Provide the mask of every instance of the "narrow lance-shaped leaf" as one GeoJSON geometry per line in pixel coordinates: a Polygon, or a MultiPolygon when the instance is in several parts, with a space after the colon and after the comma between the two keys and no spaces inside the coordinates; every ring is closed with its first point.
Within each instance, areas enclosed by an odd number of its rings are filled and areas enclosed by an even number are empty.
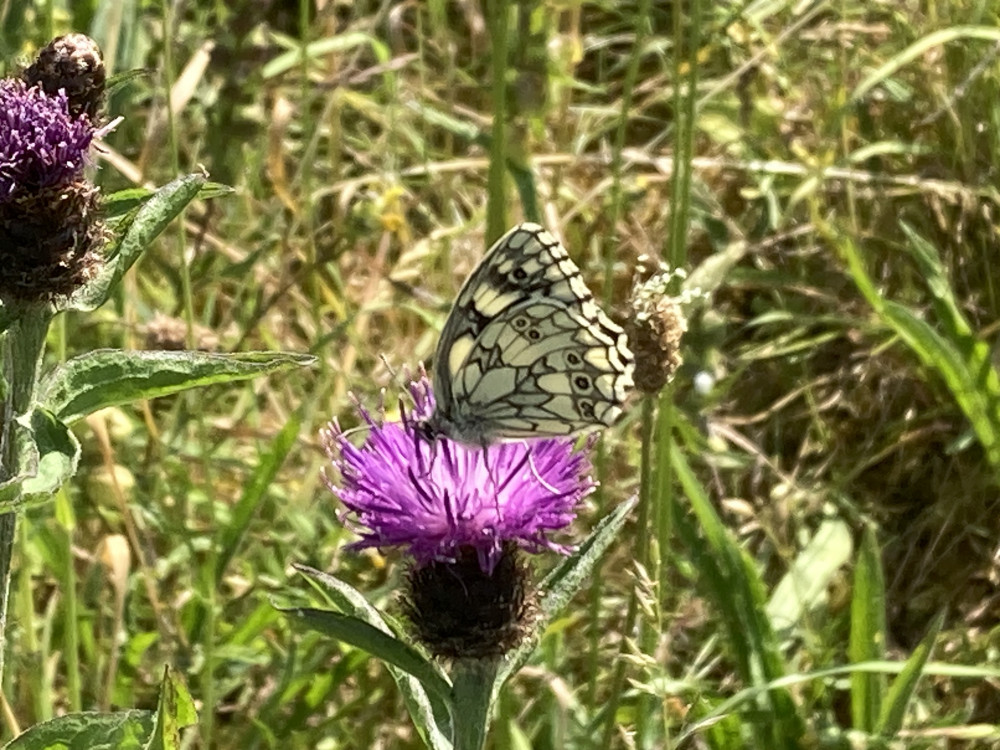
{"type": "Polygon", "coordinates": [[[233,507],[230,514],[230,521],[221,528],[217,546],[219,550],[217,558],[215,575],[216,585],[221,585],[227,567],[235,555],[249,527],[284,461],[294,444],[301,427],[301,408],[291,416],[286,424],[270,443],[269,450],[261,456],[261,460],[245,485],[242,495],[233,507]]]}
{"type": "MultiPolygon", "coordinates": [[[[544,593],[540,606],[543,616],[538,628],[542,631],[551,620],[563,610],[570,600],[589,577],[603,554],[618,537],[630,513],[637,503],[637,497],[632,497],[618,506],[598,523],[590,535],[577,550],[543,580],[541,588],[544,593]]],[[[527,661],[537,644],[537,638],[530,638],[507,657],[496,676],[496,685],[501,685],[527,661]]]]}
{"type": "MultiPolygon", "coordinates": [[[[860,548],[860,553],[855,569],[851,613],[851,622],[848,652],[852,664],[883,659],[885,643],[885,587],[879,549],[874,533],[870,528],[866,528],[860,548]]],[[[878,673],[855,672],[851,676],[851,703],[852,723],[855,728],[869,732],[873,731],[881,711],[881,702],[886,679],[878,673]]]]}
{"type": "MultiPolygon", "coordinates": [[[[963,319],[954,317],[941,293],[940,280],[934,280],[936,305],[943,314],[944,322],[955,335],[948,339],[904,306],[883,298],[876,288],[854,243],[847,238],[839,240],[839,246],[848,264],[848,268],[857,286],[872,307],[929,369],[938,373],[969,420],[990,464],[1000,477],[1000,416],[998,410],[1000,379],[990,363],[988,346],[962,333],[967,327],[963,319]]],[[[915,256],[926,271],[931,260],[926,246],[914,245],[915,256]]]]}
{"type": "MultiPolygon", "coordinates": [[[[417,677],[388,662],[386,666],[399,688],[415,726],[426,744],[434,750],[451,750],[451,698],[451,683],[433,662],[426,660],[418,653],[414,652],[416,659],[423,660],[424,664],[420,667],[414,662],[410,664],[417,673],[417,677]]],[[[370,605],[361,592],[333,576],[303,565],[294,565],[295,568],[315,582],[334,604],[344,612],[381,631],[389,637],[396,637],[394,632],[380,612],[370,605]]]]}
{"type": "MultiPolygon", "coordinates": [[[[156,190],[143,187],[128,188],[106,195],[102,202],[105,217],[113,226],[117,217],[124,217],[131,212],[135,211],[157,194],[156,190]]],[[[230,187],[219,183],[205,182],[194,196],[194,200],[206,200],[231,194],[235,191],[230,187]]],[[[132,224],[135,217],[131,217],[123,229],[132,224]]]]}
{"type": "Polygon", "coordinates": [[[107,300],[115,286],[148,246],[185,207],[197,196],[205,182],[205,175],[193,174],[175,180],[159,189],[136,213],[133,221],[129,223],[112,247],[110,256],[100,273],[72,296],[62,308],[89,311],[97,308],[107,300]]]}
{"type": "Polygon", "coordinates": [[[350,644],[371,654],[386,663],[397,667],[421,680],[424,685],[435,689],[441,698],[447,697],[450,691],[439,692],[446,687],[428,662],[418,651],[394,636],[353,616],[331,611],[312,608],[294,608],[281,610],[309,628],[350,644]]]}
{"type": "Polygon", "coordinates": [[[796,557],[786,574],[774,589],[767,606],[766,612],[774,627],[780,631],[792,628],[807,611],[825,599],[827,589],[840,567],[850,560],[853,552],[851,530],[843,520],[836,518],[824,520],[811,539],[796,557]]]}
{"type": "Polygon", "coordinates": [[[44,379],[40,386],[38,400],[61,420],[70,423],[103,408],[166,395],[195,387],[245,380],[313,363],[315,358],[303,354],[262,352],[225,354],[185,351],[144,351],[96,350],[70,360],[57,368],[44,379]]]}
{"type": "Polygon", "coordinates": [[[901,672],[892,683],[882,707],[876,727],[876,733],[886,737],[893,737],[901,730],[906,710],[930,656],[944,621],[944,611],[933,620],[929,633],[914,651],[901,672]]]}
{"type": "Polygon", "coordinates": [[[181,730],[198,722],[197,715],[193,699],[180,677],[168,667],[164,667],[164,675],[161,683],[159,701],[154,730],[151,737],[144,746],[144,750],[181,750],[181,730]]]}
{"type": "MultiPolygon", "coordinates": [[[[699,584],[722,615],[720,619],[726,626],[728,638],[742,679],[753,684],[776,681],[785,676],[779,643],[765,611],[765,589],[754,562],[732,538],[681,451],[671,446],[670,457],[674,473],[685,492],[697,523],[678,508],[675,512],[675,523],[679,536],[690,550],[700,575],[699,584]]],[[[795,746],[805,729],[791,696],[786,689],[776,688],[766,692],[766,709],[773,718],[766,724],[753,724],[758,744],[765,746],[795,746]]]]}

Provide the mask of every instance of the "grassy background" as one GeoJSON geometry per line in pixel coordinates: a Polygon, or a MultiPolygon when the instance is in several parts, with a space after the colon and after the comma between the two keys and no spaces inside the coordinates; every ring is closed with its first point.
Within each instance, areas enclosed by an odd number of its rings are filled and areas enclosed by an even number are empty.
{"type": "MultiPolygon", "coordinates": [[[[22,527],[4,710],[4,735],[70,709],[153,706],[163,664],[179,667],[199,702],[201,748],[359,748],[420,746],[389,677],[363,653],[291,630],[271,601],[307,601],[308,589],[288,568],[295,561],[334,571],[390,607],[400,566],[379,556],[344,554],[336,503],[321,485],[317,429],[333,416],[352,422],[351,391],[370,404],[383,386],[394,404],[400,370],[429,358],[451,299],[486,245],[488,194],[511,223],[528,215],[556,230],[619,318],[640,256],[665,257],[695,276],[684,367],[660,405],[658,439],[646,442],[654,486],[642,528],[632,527],[586,595],[547,633],[535,660],[508,688],[497,723],[497,748],[842,746],[874,737],[893,667],[820,673],[864,660],[906,659],[944,613],[933,663],[909,702],[896,741],[907,747],[986,747],[1000,742],[996,657],[1000,398],[991,353],[1000,313],[997,285],[1000,127],[1000,10],[989,1],[523,2],[509,18],[507,95],[497,101],[490,71],[495,3],[201,2],[10,2],[0,6],[3,60],[10,73],[56,33],[87,31],[103,46],[112,72],[145,70],[112,93],[109,114],[126,118],[108,138],[98,177],[107,192],[147,181],[157,185],[200,164],[235,193],[191,210],[144,259],[111,307],[63,320],[52,336],[53,357],[104,346],[308,350],[321,359],[315,370],[244,387],[204,390],[104,415],[80,426],[85,468],[53,505],[32,509],[22,527]],[[491,114],[507,107],[505,153],[512,180],[490,183],[491,114]],[[781,674],[791,683],[779,696],[745,693],[781,674]],[[698,374],[715,382],[708,394],[691,387],[698,374]]],[[[654,411],[645,401],[602,443],[603,492],[581,516],[579,531],[638,487],[642,437],[654,411]]]]}

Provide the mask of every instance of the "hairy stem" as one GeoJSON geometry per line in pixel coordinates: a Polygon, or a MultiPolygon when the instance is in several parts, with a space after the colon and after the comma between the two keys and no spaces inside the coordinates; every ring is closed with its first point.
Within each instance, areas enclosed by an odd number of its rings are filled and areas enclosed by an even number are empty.
{"type": "MultiPolygon", "coordinates": [[[[25,444],[18,434],[17,418],[27,413],[31,407],[40,364],[40,359],[52,313],[48,305],[27,307],[2,337],[2,363],[6,389],[3,406],[2,427],[0,431],[0,483],[17,480],[26,459],[22,454],[25,444]]],[[[6,650],[6,627],[17,517],[15,509],[21,497],[20,489],[16,488],[4,504],[5,513],[0,514],[0,681],[2,681],[6,650]]]]}

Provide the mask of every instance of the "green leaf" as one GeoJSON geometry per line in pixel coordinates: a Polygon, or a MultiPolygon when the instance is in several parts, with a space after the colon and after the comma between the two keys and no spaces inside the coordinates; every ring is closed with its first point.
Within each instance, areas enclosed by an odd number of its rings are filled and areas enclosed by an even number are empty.
{"type": "Polygon", "coordinates": [[[205,183],[205,176],[200,173],[179,178],[161,188],[135,212],[134,219],[123,227],[116,243],[111,247],[108,259],[98,275],[70,297],[59,309],[72,309],[82,311],[94,310],[106,301],[116,285],[149,245],[188,204],[196,198],[205,183]]]}
{"type": "Polygon", "coordinates": [[[536,628],[535,637],[529,639],[507,656],[497,674],[496,685],[500,686],[525,664],[535,649],[540,634],[565,607],[589,577],[605,551],[620,535],[622,529],[638,500],[637,495],[622,503],[598,522],[590,535],[573,554],[568,557],[542,581],[540,588],[544,593],[540,605],[542,617],[536,628]]]}
{"type": "Polygon", "coordinates": [[[683,290],[692,293],[696,300],[706,300],[711,299],[711,295],[728,280],[730,274],[748,252],[748,243],[743,240],[738,240],[727,245],[725,249],[708,256],[689,273],[682,286],[683,290]]]}
{"type": "Polygon", "coordinates": [[[293,414],[271,444],[271,450],[261,458],[253,475],[246,484],[242,495],[233,508],[230,521],[221,531],[215,577],[217,584],[221,584],[227,566],[234,556],[260,505],[295,441],[301,427],[301,409],[293,414]]]}
{"type": "MultiPolygon", "coordinates": [[[[452,750],[451,737],[451,684],[447,677],[436,665],[408,646],[401,644],[411,652],[406,655],[407,662],[418,674],[388,662],[386,666],[399,688],[415,726],[426,744],[434,750],[452,750]]],[[[309,567],[296,564],[295,569],[307,576],[344,612],[400,643],[380,612],[369,604],[361,592],[333,576],[309,567]]]]}
{"type": "Polygon", "coordinates": [[[924,365],[939,375],[970,422],[974,432],[996,474],[1000,478],[1000,377],[991,363],[989,347],[969,333],[969,327],[953,302],[949,301],[951,293],[941,275],[934,271],[935,259],[928,245],[910,231],[911,251],[924,272],[930,274],[930,288],[935,300],[935,308],[950,334],[947,338],[904,306],[882,297],[867,271],[860,252],[849,238],[839,238],[838,243],[856,285],[879,316],[905,343],[924,365]]]}
{"type": "Polygon", "coordinates": [[[340,53],[362,46],[368,46],[380,64],[386,62],[391,56],[388,47],[382,42],[368,34],[360,31],[353,31],[320,39],[309,43],[303,47],[297,42],[290,44],[290,49],[274,58],[264,65],[261,74],[265,80],[269,79],[301,66],[305,61],[317,59],[331,54],[340,53]]]}
{"type": "MultiPolygon", "coordinates": [[[[879,548],[874,532],[871,528],[866,528],[862,541],[855,570],[851,610],[851,623],[848,653],[851,663],[858,663],[884,659],[886,626],[885,603],[885,587],[879,548]]],[[[881,702],[885,686],[885,677],[877,673],[856,672],[851,674],[851,710],[853,727],[868,732],[874,731],[881,710],[881,702]]]]}
{"type": "Polygon", "coordinates": [[[52,495],[69,479],[76,473],[80,454],[80,446],[78,440],[65,423],[56,418],[52,413],[44,409],[36,408],[30,416],[30,427],[38,455],[38,462],[35,474],[23,482],[22,493],[25,500],[36,499],[52,495]]]}
{"type": "Polygon", "coordinates": [[[954,26],[933,32],[919,39],[881,65],[864,78],[850,95],[849,101],[856,102],[874,87],[888,78],[910,63],[922,57],[936,47],[961,39],[973,39],[985,41],[1000,42],[1000,29],[990,26],[954,26]]]}
{"type": "Polygon", "coordinates": [[[112,713],[85,712],[69,714],[35,725],[4,746],[2,750],[141,750],[152,732],[155,721],[155,715],[150,711],[130,710],[112,713]]]}
{"type": "MultiPolygon", "coordinates": [[[[420,679],[423,684],[442,687],[439,676],[430,666],[428,660],[415,649],[392,635],[353,616],[331,611],[312,608],[294,608],[281,610],[306,627],[350,644],[367,652],[387,663],[391,664],[420,679]]],[[[440,697],[448,696],[445,691],[440,697]]]]}
{"type": "Polygon", "coordinates": [[[620,504],[596,524],[593,531],[580,546],[543,580],[540,588],[545,592],[540,605],[542,611],[549,620],[560,613],[588,579],[603,554],[617,538],[638,501],[637,496],[633,496],[620,504]]]}
{"type": "Polygon", "coordinates": [[[147,743],[143,745],[143,750],[181,750],[181,729],[197,724],[197,714],[192,697],[180,677],[169,668],[165,666],[163,679],[161,683],[159,700],[154,730],[147,743]]]}
{"type": "MultiPolygon", "coordinates": [[[[102,204],[106,219],[112,219],[124,216],[134,211],[147,202],[158,193],[154,190],[143,187],[131,187],[109,194],[104,197],[102,204]]],[[[229,186],[212,182],[204,182],[192,200],[206,200],[231,194],[235,191],[229,186]]]]}
{"type": "MultiPolygon", "coordinates": [[[[694,567],[699,573],[699,586],[720,614],[719,621],[724,625],[740,678],[749,685],[775,683],[786,676],[779,643],[765,610],[765,588],[753,560],[742,550],[723,524],[710,500],[681,451],[671,444],[670,459],[676,476],[690,502],[694,518],[680,507],[674,510],[675,525],[679,537],[691,552],[694,567]]],[[[751,723],[759,747],[795,747],[805,731],[790,694],[785,688],[771,688],[761,695],[756,708],[763,718],[751,723]]]]}
{"type": "Polygon", "coordinates": [[[245,380],[314,363],[315,357],[292,353],[258,352],[226,354],[185,351],[129,351],[105,349],[93,351],[70,360],[54,370],[40,384],[38,401],[64,422],[70,423],[102,408],[170,394],[195,387],[245,380]]]}
{"type": "Polygon", "coordinates": [[[12,476],[0,483],[0,512],[4,513],[18,509],[24,503],[23,492],[23,486],[25,482],[36,474],[39,461],[39,452],[34,440],[34,436],[30,427],[24,424],[19,420],[15,420],[12,424],[13,439],[15,443],[14,452],[18,462],[12,476]]]}
{"type": "Polygon", "coordinates": [[[934,620],[928,633],[907,661],[903,670],[894,681],[888,692],[876,725],[876,732],[883,736],[893,737],[901,730],[907,706],[922,675],[944,621],[944,612],[940,612],[934,620]]]}
{"type": "Polygon", "coordinates": [[[974,336],[972,329],[961,310],[961,306],[952,289],[945,268],[935,247],[905,222],[900,222],[900,226],[909,241],[905,246],[919,267],[922,279],[932,296],[937,316],[945,326],[951,339],[970,339],[974,336]]]}
{"type": "Polygon", "coordinates": [[[832,518],[824,521],[796,558],[786,574],[774,589],[767,605],[766,612],[774,628],[779,630],[791,628],[798,623],[804,613],[824,600],[829,584],[840,568],[850,560],[853,551],[852,534],[848,525],[841,519],[832,518]]]}
{"type": "Polygon", "coordinates": [[[104,214],[107,219],[113,219],[133,211],[146,202],[156,191],[143,187],[132,187],[104,196],[102,203],[104,214]]]}

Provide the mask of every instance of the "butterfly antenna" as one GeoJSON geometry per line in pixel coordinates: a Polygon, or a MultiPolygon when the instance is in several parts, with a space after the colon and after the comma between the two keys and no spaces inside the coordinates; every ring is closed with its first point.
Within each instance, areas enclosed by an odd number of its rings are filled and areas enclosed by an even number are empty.
{"type": "Polygon", "coordinates": [[[383,353],[378,356],[390,374],[391,380],[394,384],[398,385],[400,384],[398,372],[395,369],[390,363],[386,355],[383,353]]]}

